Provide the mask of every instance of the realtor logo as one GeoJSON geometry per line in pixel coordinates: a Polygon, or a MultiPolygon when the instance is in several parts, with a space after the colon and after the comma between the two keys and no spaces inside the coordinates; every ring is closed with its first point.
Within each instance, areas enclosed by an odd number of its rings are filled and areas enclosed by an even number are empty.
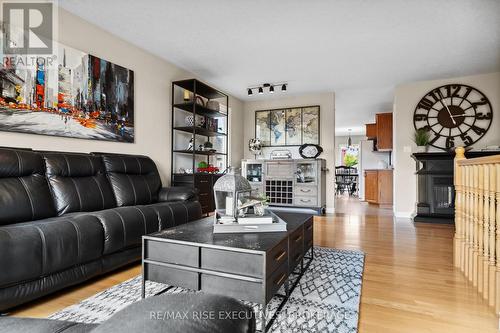
{"type": "Polygon", "coordinates": [[[2,2],[3,36],[3,50],[4,54],[35,54],[40,55],[53,53],[53,34],[54,28],[53,17],[53,3],[49,2],[2,2]]]}

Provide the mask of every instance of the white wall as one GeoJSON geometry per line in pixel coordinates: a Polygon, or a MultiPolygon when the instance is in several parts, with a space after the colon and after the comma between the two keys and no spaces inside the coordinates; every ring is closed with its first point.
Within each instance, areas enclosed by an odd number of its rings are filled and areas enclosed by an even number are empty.
{"type": "Polygon", "coordinates": [[[243,141],[245,158],[251,158],[255,157],[248,151],[248,141],[255,136],[255,111],[259,110],[316,105],[320,105],[320,144],[324,150],[320,158],[326,159],[327,167],[329,171],[326,178],[327,184],[327,212],[333,212],[334,206],[334,180],[335,158],[335,96],[332,91],[331,93],[321,93],[301,95],[289,96],[281,98],[246,102],[244,104],[244,137],[243,141]]]}
{"type": "MultiPolygon", "coordinates": [[[[0,132],[0,146],[23,147],[45,150],[54,150],[84,152],[98,151],[127,153],[149,155],[157,164],[164,184],[169,183],[170,173],[170,162],[171,82],[175,80],[195,77],[190,73],[164,60],[136,47],[60,8],[59,17],[59,41],[66,45],[97,56],[133,70],[135,83],[135,144],[86,140],[16,133],[0,132]]],[[[232,143],[233,153],[231,159],[241,159],[242,154],[241,139],[241,126],[238,122],[243,110],[242,102],[231,97],[229,102],[233,113],[231,122],[234,127],[230,139],[232,143]]]]}
{"type": "Polygon", "coordinates": [[[487,134],[472,147],[478,150],[488,145],[500,145],[500,73],[495,73],[439,80],[416,82],[398,86],[395,91],[394,104],[394,150],[393,158],[395,170],[394,175],[394,209],[397,217],[408,217],[415,212],[416,191],[415,161],[410,157],[415,146],[411,139],[413,131],[413,112],[418,101],[430,90],[444,84],[456,83],[467,84],[480,90],[489,98],[493,109],[493,122],[487,134]]]}

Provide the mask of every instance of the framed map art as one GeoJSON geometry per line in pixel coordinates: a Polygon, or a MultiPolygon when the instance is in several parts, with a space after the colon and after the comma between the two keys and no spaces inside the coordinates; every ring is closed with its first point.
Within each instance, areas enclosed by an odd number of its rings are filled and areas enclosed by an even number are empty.
{"type": "Polygon", "coordinates": [[[308,106],[306,107],[297,107],[267,110],[261,110],[255,111],[255,137],[260,139],[263,146],[299,146],[303,144],[319,144],[320,130],[319,124],[320,118],[320,106],[308,106]]]}

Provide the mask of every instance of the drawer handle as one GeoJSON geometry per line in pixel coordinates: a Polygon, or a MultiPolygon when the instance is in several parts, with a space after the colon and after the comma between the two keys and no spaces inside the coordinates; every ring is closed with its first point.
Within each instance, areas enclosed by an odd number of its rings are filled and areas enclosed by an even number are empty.
{"type": "Polygon", "coordinates": [[[279,261],[286,255],[286,251],[284,249],[279,255],[275,257],[275,261],[279,261]]]}
{"type": "Polygon", "coordinates": [[[300,235],[293,241],[297,242],[301,240],[303,236],[301,235],[300,235]]]}
{"type": "Polygon", "coordinates": [[[286,277],[286,273],[283,273],[279,279],[274,282],[275,285],[279,285],[283,282],[286,277]]]}
{"type": "Polygon", "coordinates": [[[296,255],[294,259],[295,262],[298,261],[299,257],[300,259],[301,254],[300,253],[296,255]]]}
{"type": "Polygon", "coordinates": [[[304,200],[305,199],[300,199],[301,202],[310,202],[311,200],[310,199],[304,200]]]}
{"type": "Polygon", "coordinates": [[[308,231],[312,229],[313,225],[311,223],[307,228],[306,230],[308,231]]]}
{"type": "Polygon", "coordinates": [[[203,183],[207,183],[210,181],[205,180],[201,180],[198,182],[203,183]]]}
{"type": "Polygon", "coordinates": [[[311,190],[311,189],[306,190],[302,189],[299,191],[307,193],[312,191],[311,190]]]}
{"type": "Polygon", "coordinates": [[[199,193],[200,196],[207,196],[210,194],[206,193],[199,193]]]}

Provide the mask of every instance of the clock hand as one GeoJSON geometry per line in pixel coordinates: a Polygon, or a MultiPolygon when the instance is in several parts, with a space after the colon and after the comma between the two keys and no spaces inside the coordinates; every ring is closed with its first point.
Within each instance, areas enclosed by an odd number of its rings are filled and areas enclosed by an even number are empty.
{"type": "Polygon", "coordinates": [[[456,122],[452,114],[447,105],[443,102],[443,98],[440,91],[438,89],[438,94],[441,99],[440,100],[441,104],[446,108],[452,121],[455,126],[456,124],[456,122]]]}

